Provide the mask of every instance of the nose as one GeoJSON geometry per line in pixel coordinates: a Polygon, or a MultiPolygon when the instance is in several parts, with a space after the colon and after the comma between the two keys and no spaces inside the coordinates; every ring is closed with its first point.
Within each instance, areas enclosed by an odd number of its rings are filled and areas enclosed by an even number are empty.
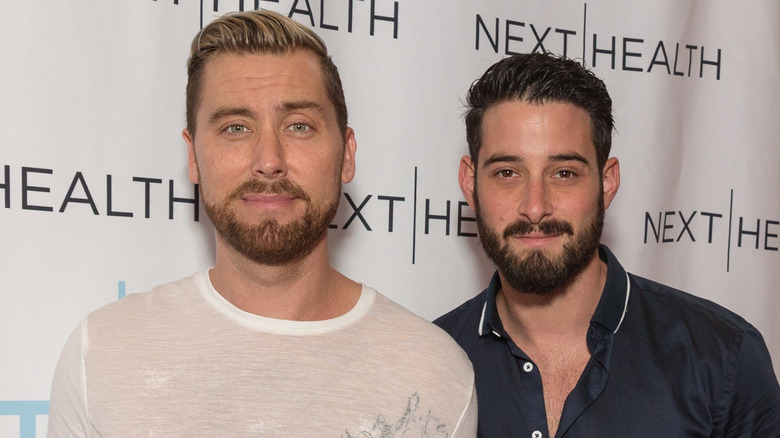
{"type": "Polygon", "coordinates": [[[253,147],[252,168],[252,173],[254,177],[273,179],[280,178],[286,176],[287,172],[286,160],[284,146],[277,135],[270,133],[259,136],[258,140],[253,147]]]}
{"type": "Polygon", "coordinates": [[[523,187],[522,200],[519,206],[519,213],[523,216],[530,222],[534,224],[538,224],[548,216],[552,214],[552,205],[550,192],[548,187],[541,178],[531,180],[523,187]]]}

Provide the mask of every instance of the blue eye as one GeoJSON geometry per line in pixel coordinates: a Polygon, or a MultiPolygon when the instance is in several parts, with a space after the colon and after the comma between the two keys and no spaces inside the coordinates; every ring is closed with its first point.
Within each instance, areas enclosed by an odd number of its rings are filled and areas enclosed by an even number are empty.
{"type": "Polygon", "coordinates": [[[230,134],[240,134],[244,133],[249,132],[249,130],[246,126],[242,125],[236,125],[231,125],[226,128],[226,131],[230,134]]]}
{"type": "Polygon", "coordinates": [[[311,129],[308,124],[302,123],[293,123],[287,128],[295,132],[297,132],[301,133],[306,132],[311,129]]]}

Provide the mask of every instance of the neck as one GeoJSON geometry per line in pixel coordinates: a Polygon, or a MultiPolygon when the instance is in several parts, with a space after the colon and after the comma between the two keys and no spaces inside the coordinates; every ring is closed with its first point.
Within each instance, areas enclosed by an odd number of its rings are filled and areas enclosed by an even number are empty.
{"type": "Polygon", "coordinates": [[[299,260],[283,265],[265,265],[252,261],[236,251],[217,235],[217,262],[209,273],[211,281],[218,293],[234,305],[244,311],[269,318],[304,321],[323,320],[339,317],[353,308],[360,296],[361,286],[341,274],[330,266],[328,259],[327,240],[324,236],[314,250],[299,260]]]}
{"type": "Polygon", "coordinates": [[[600,260],[597,251],[587,266],[563,287],[547,295],[530,294],[512,289],[504,279],[502,273],[502,290],[498,293],[496,301],[499,315],[506,331],[515,342],[524,349],[551,343],[577,343],[584,342],[591,318],[599,302],[606,281],[607,265],[600,260]]]}

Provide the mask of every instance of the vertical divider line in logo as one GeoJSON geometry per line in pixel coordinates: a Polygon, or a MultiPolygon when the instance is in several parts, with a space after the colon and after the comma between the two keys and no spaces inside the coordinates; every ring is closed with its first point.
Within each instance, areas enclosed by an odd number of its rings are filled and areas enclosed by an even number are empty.
{"type": "Polygon", "coordinates": [[[417,208],[417,195],[418,187],[417,166],[415,166],[414,171],[414,190],[413,213],[413,221],[412,232],[413,230],[412,239],[412,264],[415,265],[416,247],[416,240],[417,208]]]}
{"type": "Polygon", "coordinates": [[[118,281],[118,300],[121,300],[126,294],[126,282],[124,281],[118,281]]]}
{"type": "Polygon", "coordinates": [[[586,58],[586,44],[587,14],[587,3],[584,3],[583,22],[583,36],[582,59],[582,65],[586,65],[585,56],[586,58]]]}
{"type": "Polygon", "coordinates": [[[727,268],[726,272],[728,273],[730,270],[730,253],[732,237],[732,232],[733,222],[732,224],[733,216],[733,195],[735,190],[731,189],[730,194],[729,220],[728,233],[727,256],[727,268]]]}

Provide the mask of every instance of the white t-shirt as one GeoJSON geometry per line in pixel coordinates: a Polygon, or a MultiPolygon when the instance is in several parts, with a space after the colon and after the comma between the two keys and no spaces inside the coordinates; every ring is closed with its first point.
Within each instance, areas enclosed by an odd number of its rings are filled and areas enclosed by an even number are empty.
{"type": "Polygon", "coordinates": [[[157,287],[144,294],[132,294],[87,316],[67,341],[56,370],[50,405],[48,437],[323,437],[342,438],[453,437],[476,437],[477,409],[473,370],[467,356],[446,333],[366,286],[352,311],[331,320],[307,322],[271,319],[244,312],[225,300],[211,285],[207,270],[181,280],[157,287]]]}

